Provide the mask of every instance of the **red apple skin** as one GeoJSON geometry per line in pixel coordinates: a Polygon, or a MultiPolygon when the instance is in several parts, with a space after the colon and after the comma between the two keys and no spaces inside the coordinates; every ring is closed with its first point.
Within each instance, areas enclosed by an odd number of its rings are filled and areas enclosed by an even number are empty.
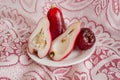
{"type": "Polygon", "coordinates": [[[93,32],[88,28],[81,28],[81,30],[77,38],[76,43],[77,47],[81,50],[85,50],[89,49],[93,46],[96,41],[96,38],[93,32]]]}
{"type": "Polygon", "coordinates": [[[51,7],[48,12],[47,15],[48,19],[50,22],[50,31],[52,36],[52,40],[53,40],[65,31],[66,29],[65,23],[63,17],[62,12],[59,8],[55,7],[51,7]]]}

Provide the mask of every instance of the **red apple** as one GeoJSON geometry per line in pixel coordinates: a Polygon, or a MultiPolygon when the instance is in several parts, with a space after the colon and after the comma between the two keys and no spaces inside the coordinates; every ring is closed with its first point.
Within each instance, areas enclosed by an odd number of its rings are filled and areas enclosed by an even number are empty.
{"type": "Polygon", "coordinates": [[[96,40],[96,38],[92,30],[88,28],[81,28],[81,30],[77,38],[76,43],[76,44],[80,50],[86,50],[92,47],[94,44],[96,40]]]}
{"type": "Polygon", "coordinates": [[[63,17],[62,12],[59,8],[55,7],[52,6],[49,10],[47,14],[47,16],[50,22],[50,30],[52,38],[52,40],[53,40],[65,31],[66,29],[63,17]]]}

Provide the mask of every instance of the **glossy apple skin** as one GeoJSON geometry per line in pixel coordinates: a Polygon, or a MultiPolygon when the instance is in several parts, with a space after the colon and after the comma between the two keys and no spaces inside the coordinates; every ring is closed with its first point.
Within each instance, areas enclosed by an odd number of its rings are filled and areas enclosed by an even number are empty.
{"type": "Polygon", "coordinates": [[[52,38],[52,40],[53,40],[61,34],[66,30],[65,23],[63,17],[62,12],[59,8],[55,7],[51,7],[48,12],[47,15],[48,19],[50,22],[50,30],[52,38]]]}
{"type": "Polygon", "coordinates": [[[86,50],[92,47],[96,41],[96,38],[93,32],[93,31],[88,28],[81,28],[81,30],[77,38],[76,43],[77,47],[81,50],[86,50]]]}

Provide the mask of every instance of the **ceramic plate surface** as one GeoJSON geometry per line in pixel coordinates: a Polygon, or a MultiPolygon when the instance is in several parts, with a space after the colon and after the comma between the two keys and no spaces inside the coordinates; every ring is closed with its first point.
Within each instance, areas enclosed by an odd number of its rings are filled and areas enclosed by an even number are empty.
{"type": "Polygon", "coordinates": [[[85,60],[91,56],[94,52],[95,48],[95,43],[94,46],[91,48],[87,50],[82,51],[78,50],[73,50],[71,54],[66,58],[64,60],[58,61],[54,61],[47,57],[47,56],[41,59],[36,55],[32,54],[28,52],[28,54],[31,58],[32,59],[39,64],[46,65],[46,66],[59,67],[68,66],[76,64],[81,62],[85,60]]]}

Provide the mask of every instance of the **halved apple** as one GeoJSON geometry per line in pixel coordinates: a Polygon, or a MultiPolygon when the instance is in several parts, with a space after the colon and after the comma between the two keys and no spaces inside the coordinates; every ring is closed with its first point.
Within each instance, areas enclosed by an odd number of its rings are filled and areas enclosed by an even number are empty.
{"type": "Polygon", "coordinates": [[[74,47],[76,39],[79,33],[81,28],[80,27],[80,22],[76,22],[74,23],[68,27],[68,28],[64,33],[59,36],[54,40],[53,41],[49,55],[49,56],[52,60],[59,61],[65,58],[70,54],[74,47]]]}
{"type": "Polygon", "coordinates": [[[46,56],[49,51],[51,44],[52,38],[51,40],[50,28],[49,30],[50,25],[49,21],[47,17],[45,17],[41,19],[38,23],[37,27],[36,28],[31,35],[28,43],[28,49],[29,47],[28,51],[33,54],[37,54],[38,56],[38,57],[42,58],[46,56]]]}

